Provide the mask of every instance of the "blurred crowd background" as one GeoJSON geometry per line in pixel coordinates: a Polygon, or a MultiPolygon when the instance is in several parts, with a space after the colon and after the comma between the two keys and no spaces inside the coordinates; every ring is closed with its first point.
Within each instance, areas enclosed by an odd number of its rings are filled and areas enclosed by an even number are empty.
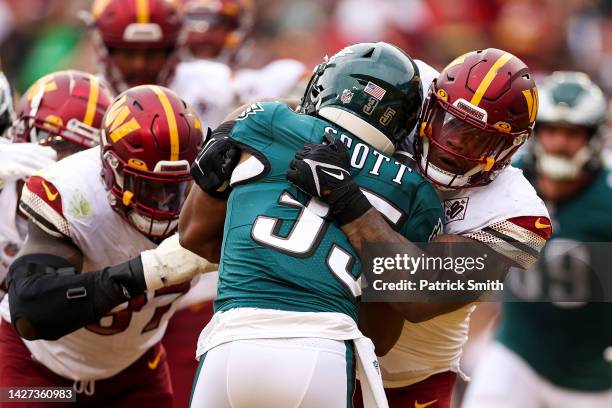
{"type": "MultiPolygon", "coordinates": [[[[520,57],[538,74],[561,69],[574,69],[588,72],[609,93],[612,89],[612,40],[612,0],[255,0],[255,23],[249,36],[250,50],[242,60],[243,65],[257,68],[277,58],[295,58],[313,67],[324,55],[333,53],[345,45],[361,41],[386,41],[402,46],[411,56],[424,60],[439,69],[460,54],[477,48],[496,47],[504,49],[520,57]]],[[[88,43],[85,26],[79,19],[79,10],[90,10],[91,0],[0,0],[0,58],[11,83],[21,92],[44,73],[67,68],[77,68],[95,72],[93,49],[88,43]]]]}

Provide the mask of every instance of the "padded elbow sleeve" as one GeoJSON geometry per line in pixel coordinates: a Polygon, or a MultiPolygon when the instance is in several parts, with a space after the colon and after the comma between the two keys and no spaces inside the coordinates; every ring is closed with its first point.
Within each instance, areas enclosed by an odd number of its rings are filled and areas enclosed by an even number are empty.
{"type": "Polygon", "coordinates": [[[30,254],[18,258],[10,267],[7,279],[11,320],[21,336],[29,340],[41,339],[55,340],[87,325],[95,323],[113,308],[126,301],[132,296],[143,292],[141,282],[134,283],[129,277],[135,276],[134,269],[142,268],[139,257],[119,265],[94,272],[81,273],[65,259],[51,254],[30,254]]]}

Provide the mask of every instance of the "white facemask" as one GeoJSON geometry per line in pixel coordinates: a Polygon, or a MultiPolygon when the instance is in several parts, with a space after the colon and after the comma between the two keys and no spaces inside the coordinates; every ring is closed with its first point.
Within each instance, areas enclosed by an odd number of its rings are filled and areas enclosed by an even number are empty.
{"type": "Polygon", "coordinates": [[[536,168],[537,172],[553,180],[561,181],[574,179],[579,176],[581,171],[592,156],[591,150],[588,146],[584,146],[571,158],[554,154],[546,153],[540,145],[536,144],[535,148],[536,162],[536,168]]]}

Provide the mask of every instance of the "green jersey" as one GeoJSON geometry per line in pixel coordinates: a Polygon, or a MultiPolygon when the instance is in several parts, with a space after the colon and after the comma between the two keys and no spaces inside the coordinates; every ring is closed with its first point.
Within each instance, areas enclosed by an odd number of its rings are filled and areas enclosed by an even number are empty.
{"type": "Polygon", "coordinates": [[[351,155],[351,175],[373,204],[398,231],[413,242],[427,242],[434,230],[441,228],[442,208],[431,185],[410,168],[381,153],[351,134],[322,119],[296,113],[281,103],[258,103],[252,105],[238,118],[231,132],[231,137],[253,156],[237,167],[232,176],[233,190],[228,200],[219,273],[218,293],[214,309],[221,311],[239,307],[248,307],[310,312],[340,312],[357,320],[357,308],[360,291],[360,261],[340,227],[327,219],[328,207],[303,193],[286,180],[286,173],[296,152],[307,143],[320,143],[325,132],[339,138],[346,144],[351,155]]]}
{"type": "Polygon", "coordinates": [[[594,266],[595,270],[605,270],[606,257],[602,257],[600,251],[596,257],[591,248],[583,244],[587,242],[612,242],[612,173],[603,169],[586,188],[570,200],[560,203],[550,212],[553,223],[553,235],[544,248],[534,269],[527,272],[527,284],[523,285],[519,280],[512,280],[509,286],[512,290],[511,302],[503,304],[503,319],[497,335],[498,340],[522,357],[542,376],[561,387],[587,391],[598,391],[612,388],[612,303],[518,303],[518,301],[557,298],[564,295],[571,299],[572,293],[583,294],[598,290],[588,265],[594,266]]]}

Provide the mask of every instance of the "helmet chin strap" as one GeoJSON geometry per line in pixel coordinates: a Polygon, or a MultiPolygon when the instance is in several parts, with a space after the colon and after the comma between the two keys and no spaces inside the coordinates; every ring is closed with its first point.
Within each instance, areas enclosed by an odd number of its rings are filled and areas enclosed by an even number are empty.
{"type": "Polygon", "coordinates": [[[537,172],[555,181],[571,180],[577,178],[584,167],[591,158],[592,154],[591,149],[585,145],[571,158],[544,152],[543,148],[537,143],[535,147],[536,165],[537,172]]]}
{"type": "Polygon", "coordinates": [[[155,238],[156,237],[168,236],[170,232],[174,231],[178,225],[178,220],[167,220],[161,221],[152,219],[132,210],[128,214],[128,218],[134,227],[147,236],[155,238]]]}

